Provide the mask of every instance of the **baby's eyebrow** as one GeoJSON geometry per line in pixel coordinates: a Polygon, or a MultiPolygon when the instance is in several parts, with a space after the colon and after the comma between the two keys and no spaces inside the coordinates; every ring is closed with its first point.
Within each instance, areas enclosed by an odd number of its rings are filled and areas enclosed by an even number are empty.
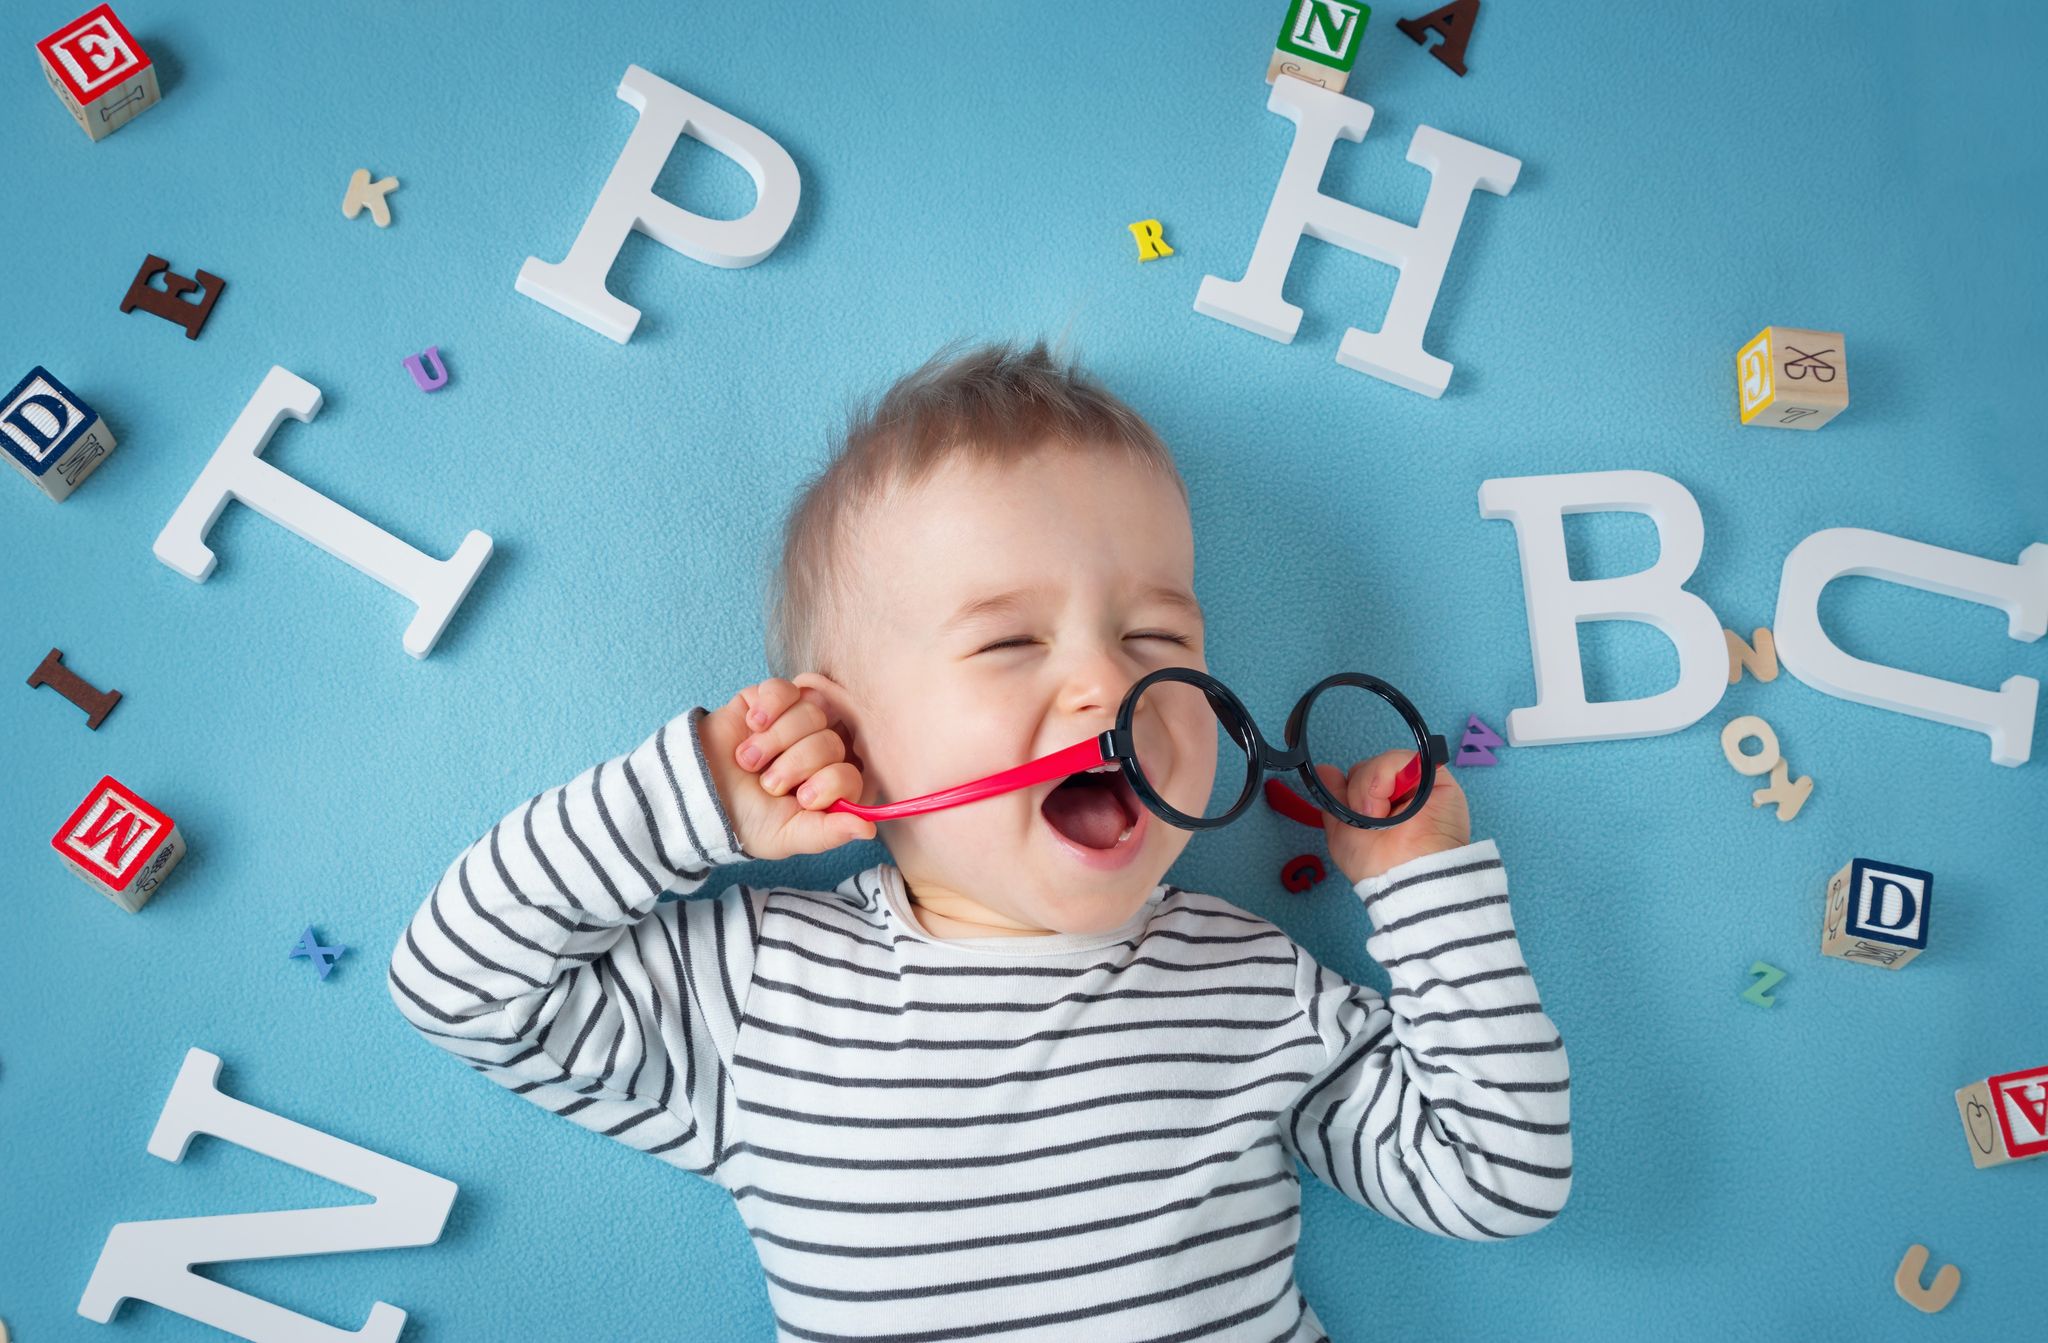
{"type": "MultiPolygon", "coordinates": [[[[945,634],[989,618],[1016,614],[1045,591],[1040,587],[1024,587],[971,599],[939,626],[939,633],[945,634]]],[[[1178,608],[1200,624],[1205,618],[1201,605],[1192,593],[1183,588],[1156,583],[1139,594],[1140,601],[1156,601],[1178,608]]]]}

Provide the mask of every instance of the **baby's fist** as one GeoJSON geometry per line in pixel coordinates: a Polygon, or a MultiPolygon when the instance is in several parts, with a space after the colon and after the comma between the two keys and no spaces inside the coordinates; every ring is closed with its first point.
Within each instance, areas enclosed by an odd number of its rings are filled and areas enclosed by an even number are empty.
{"type": "Polygon", "coordinates": [[[737,692],[725,705],[701,718],[699,731],[712,777],[744,849],[756,858],[771,859],[825,851],[851,841],[874,838],[874,823],[851,814],[824,810],[841,797],[858,802],[864,783],[840,725],[829,722],[821,696],[784,678],[772,678],[737,692]]]}
{"type": "MultiPolygon", "coordinates": [[[[1447,767],[1439,767],[1427,802],[1419,813],[1398,825],[1379,829],[1357,828],[1327,813],[1323,819],[1331,857],[1354,885],[1367,877],[1378,876],[1411,859],[1460,847],[1470,842],[1470,824],[1466,798],[1447,767]]],[[[1367,817],[1380,818],[1393,814],[1392,795],[1399,770],[1416,754],[1412,751],[1391,751],[1353,765],[1347,775],[1330,764],[1316,764],[1317,775],[1331,792],[1352,809],[1367,817]]]]}

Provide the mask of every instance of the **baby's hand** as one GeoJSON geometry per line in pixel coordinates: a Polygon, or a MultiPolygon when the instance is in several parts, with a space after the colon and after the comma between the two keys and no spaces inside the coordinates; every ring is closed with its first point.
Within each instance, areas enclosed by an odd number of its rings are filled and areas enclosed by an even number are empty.
{"type": "Polygon", "coordinates": [[[864,781],[856,765],[848,761],[847,745],[836,725],[830,724],[817,692],[780,677],[740,690],[725,706],[704,716],[698,727],[711,775],[744,849],[756,858],[771,859],[827,851],[842,844],[875,837],[875,823],[847,813],[825,811],[837,799],[859,800],[864,781]]]}
{"type": "MultiPolygon", "coordinates": [[[[1428,801],[1417,815],[1392,828],[1370,829],[1355,827],[1329,814],[1323,816],[1327,842],[1333,860],[1354,885],[1369,876],[1376,876],[1415,858],[1460,847],[1470,842],[1470,825],[1466,798],[1447,767],[1439,767],[1428,801]]],[[[1355,764],[1347,776],[1331,765],[1318,763],[1315,771],[1328,789],[1354,811],[1375,819],[1391,815],[1390,797],[1398,771],[1416,753],[1398,749],[1355,764]]]]}

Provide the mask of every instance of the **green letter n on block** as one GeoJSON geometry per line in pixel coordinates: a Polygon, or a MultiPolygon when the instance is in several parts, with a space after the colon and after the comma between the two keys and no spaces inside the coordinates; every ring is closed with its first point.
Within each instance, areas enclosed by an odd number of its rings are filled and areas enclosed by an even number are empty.
{"type": "Polygon", "coordinates": [[[1277,45],[1282,50],[1327,67],[1348,72],[1355,62],[1362,34],[1370,15],[1370,6],[1338,0],[1291,0],[1277,45]]]}

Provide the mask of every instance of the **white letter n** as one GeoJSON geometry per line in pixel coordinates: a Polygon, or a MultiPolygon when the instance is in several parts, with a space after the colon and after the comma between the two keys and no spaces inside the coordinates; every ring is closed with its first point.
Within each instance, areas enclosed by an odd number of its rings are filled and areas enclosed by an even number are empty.
{"type": "Polygon", "coordinates": [[[641,312],[608,292],[605,279],[628,234],[636,228],[662,245],[707,264],[734,269],[759,263],[780,243],[794,217],[800,190],[799,172],[787,152],[765,132],[635,65],[628,66],[617,96],[640,110],[639,120],[565,259],[557,264],[527,257],[516,280],[516,290],[622,344],[632,336],[641,312]],[[730,220],[712,219],[684,209],[654,194],[654,184],[679,138],[686,133],[735,161],[751,175],[757,191],[756,203],[746,215],[730,220]]]}
{"type": "Polygon", "coordinates": [[[1374,115],[1370,105],[1296,78],[1275,78],[1267,107],[1293,120],[1298,127],[1245,276],[1239,282],[1204,276],[1194,310],[1284,343],[1292,342],[1303,311],[1283,298],[1282,287],[1302,235],[1328,241],[1401,270],[1380,331],[1346,330],[1336,357],[1339,363],[1428,396],[1440,397],[1448,382],[1453,366],[1423,350],[1423,336],[1470,198],[1476,187],[1505,196],[1513,187],[1521,165],[1517,159],[1426,126],[1417,127],[1406,158],[1432,172],[1432,182],[1417,226],[1410,226],[1323,194],[1318,187],[1337,135],[1361,141],[1374,115]]]}

